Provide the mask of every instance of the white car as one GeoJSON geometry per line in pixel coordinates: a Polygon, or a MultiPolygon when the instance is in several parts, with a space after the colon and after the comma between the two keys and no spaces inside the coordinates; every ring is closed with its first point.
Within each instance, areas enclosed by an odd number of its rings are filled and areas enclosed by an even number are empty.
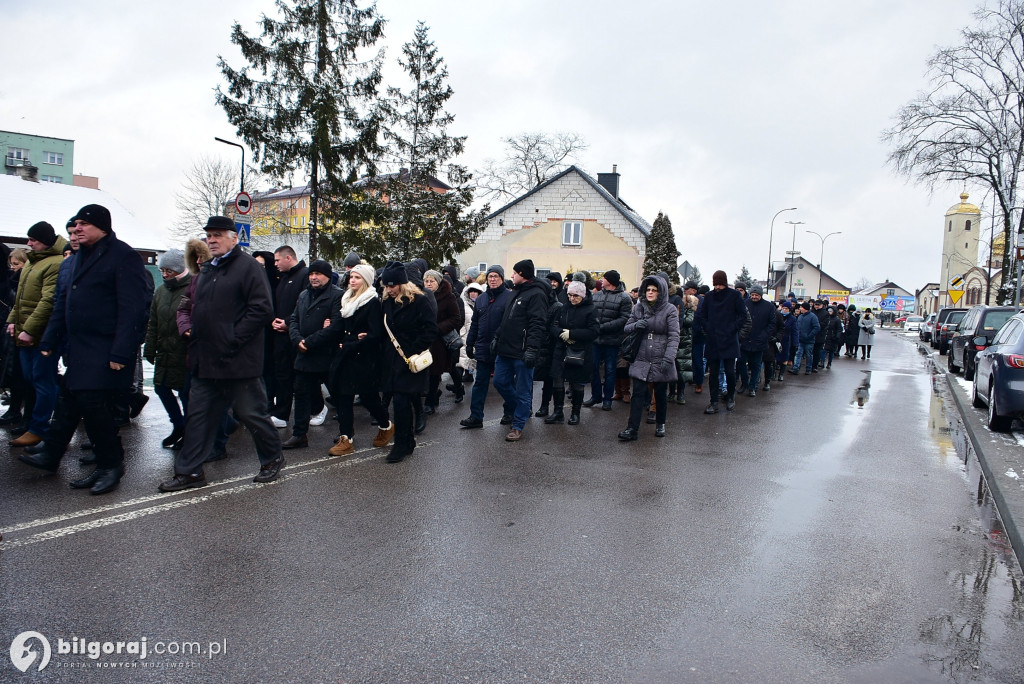
{"type": "Polygon", "coordinates": [[[919,332],[924,321],[924,317],[920,316],[909,316],[904,323],[904,331],[915,331],[919,332]]]}

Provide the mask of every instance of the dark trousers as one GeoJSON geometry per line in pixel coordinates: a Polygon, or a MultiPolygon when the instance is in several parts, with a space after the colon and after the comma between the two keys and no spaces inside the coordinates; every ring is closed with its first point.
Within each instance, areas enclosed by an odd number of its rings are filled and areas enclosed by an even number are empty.
{"type": "Polygon", "coordinates": [[[123,451],[112,409],[113,402],[123,390],[70,390],[61,386],[46,441],[47,455],[56,460],[62,456],[73,436],[80,421],[84,423],[85,430],[93,446],[97,469],[123,469],[123,451]]]}
{"type": "Polygon", "coordinates": [[[30,432],[40,436],[45,433],[56,403],[58,394],[57,369],[57,355],[42,356],[38,347],[21,347],[20,352],[20,360],[22,371],[27,381],[31,383],[35,393],[35,404],[30,418],[26,415],[26,421],[30,432]]]}
{"type": "Polygon", "coordinates": [[[413,399],[418,397],[418,395],[397,392],[392,394],[392,399],[395,427],[395,431],[393,448],[406,453],[411,453],[415,445],[413,414],[413,399]]]}
{"type": "Polygon", "coordinates": [[[321,385],[327,381],[327,372],[310,373],[296,370],[294,374],[294,420],[292,434],[299,437],[307,435],[311,416],[314,412],[318,414],[322,411],[324,406],[321,385]]]}
{"type": "Polygon", "coordinates": [[[760,378],[764,354],[764,350],[756,351],[752,351],[742,350],[738,372],[741,384],[746,386],[750,389],[756,389],[760,378]]]}
{"type": "Polygon", "coordinates": [[[270,413],[281,420],[288,421],[292,408],[295,375],[294,371],[295,353],[287,333],[272,332],[274,347],[274,384],[275,390],[274,399],[270,413]]]}
{"type": "Polygon", "coordinates": [[[816,368],[821,364],[824,358],[824,342],[819,343],[815,342],[813,349],[813,367],[816,368]]]}
{"type": "Polygon", "coordinates": [[[191,383],[184,446],[175,458],[175,473],[186,475],[200,472],[217,430],[228,407],[233,405],[235,417],[246,426],[252,436],[261,467],[282,457],[280,438],[266,411],[266,394],[262,380],[258,377],[244,379],[216,380],[193,377],[191,383]]]}
{"type": "Polygon", "coordinates": [[[719,402],[720,390],[719,376],[723,367],[726,380],[726,400],[734,399],[736,383],[736,358],[722,359],[713,358],[709,360],[710,384],[710,399],[711,403],[719,402]]]}
{"type": "MultiPolygon", "coordinates": [[[[180,404],[174,390],[167,386],[154,384],[154,392],[161,402],[167,413],[174,428],[183,428],[185,423],[184,414],[187,409],[187,400],[183,399],[182,403],[186,405],[184,409],[180,404]]],[[[179,395],[183,395],[183,392],[179,390],[179,395]]]]}
{"type": "MultiPolygon", "coordinates": [[[[347,395],[338,393],[332,390],[332,395],[335,400],[340,434],[353,440],[355,433],[353,408],[355,395],[347,395]]],[[[385,429],[390,420],[388,411],[383,404],[376,388],[367,387],[359,389],[358,394],[364,407],[377,422],[380,429],[385,429]]]]}
{"type": "MultiPolygon", "coordinates": [[[[476,372],[470,400],[470,416],[476,418],[483,419],[486,399],[491,383],[491,376],[494,371],[494,363],[478,360],[476,372]]],[[[516,407],[515,403],[511,403],[506,400],[504,404],[504,415],[512,415],[515,411],[516,407]]]]}
{"type": "Polygon", "coordinates": [[[619,349],[618,345],[609,345],[593,344],[594,361],[592,379],[592,397],[596,402],[611,401],[614,394],[615,384],[615,372],[619,349]],[[604,373],[602,382],[601,375],[602,368],[604,373]]]}
{"type": "MultiPolygon", "coordinates": [[[[628,427],[638,430],[641,424],[641,420],[651,401],[651,394],[648,382],[633,378],[632,382],[633,386],[628,427]]],[[[656,422],[659,426],[665,424],[667,416],[668,398],[668,382],[654,382],[654,391],[656,422]]],[[[717,382],[711,382],[712,395],[717,382]]],[[[718,360],[712,360],[713,363],[718,360]]]]}

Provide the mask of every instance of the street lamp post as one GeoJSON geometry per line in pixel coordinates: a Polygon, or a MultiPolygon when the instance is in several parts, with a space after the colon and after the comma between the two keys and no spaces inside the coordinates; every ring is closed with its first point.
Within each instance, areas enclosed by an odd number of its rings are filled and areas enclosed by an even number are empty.
{"type": "Polygon", "coordinates": [[[790,263],[788,268],[787,293],[792,291],[792,282],[796,256],[795,243],[796,225],[805,225],[805,222],[799,221],[786,221],[786,223],[793,226],[793,232],[792,245],[790,253],[790,263]]]}
{"type": "Polygon", "coordinates": [[[821,242],[821,249],[818,266],[819,279],[818,284],[817,291],[818,298],[820,298],[821,290],[823,255],[824,242],[831,236],[841,234],[842,231],[838,231],[828,234],[823,237],[818,233],[814,231],[804,231],[818,237],[821,242]]]}
{"type": "Polygon", "coordinates": [[[769,250],[768,269],[766,277],[766,287],[771,286],[771,279],[772,263],[771,258],[772,250],[773,232],[774,222],[778,215],[787,211],[797,210],[796,207],[782,209],[775,213],[771,221],[769,244],[769,250]]]}
{"type": "Polygon", "coordinates": [[[215,137],[215,140],[221,143],[237,147],[241,150],[241,163],[240,186],[240,192],[244,192],[244,147],[240,144],[217,137],[215,137]]]}

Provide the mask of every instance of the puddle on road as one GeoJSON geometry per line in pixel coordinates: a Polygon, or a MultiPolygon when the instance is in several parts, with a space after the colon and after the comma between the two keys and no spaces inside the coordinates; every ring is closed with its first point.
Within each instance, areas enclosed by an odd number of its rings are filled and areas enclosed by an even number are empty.
{"type": "Polygon", "coordinates": [[[955,407],[947,412],[946,408],[949,390],[944,373],[936,368],[930,358],[927,362],[931,375],[931,393],[929,409],[929,428],[939,451],[940,463],[963,472],[974,498],[974,505],[986,537],[993,546],[1012,564],[1016,562],[978,458],[970,439],[955,407]]]}

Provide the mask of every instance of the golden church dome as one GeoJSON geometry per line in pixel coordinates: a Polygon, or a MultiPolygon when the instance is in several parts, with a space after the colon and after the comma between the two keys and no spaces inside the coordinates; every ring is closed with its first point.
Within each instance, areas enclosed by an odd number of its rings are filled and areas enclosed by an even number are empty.
{"type": "Polygon", "coordinates": [[[965,191],[960,194],[961,202],[949,208],[945,215],[949,216],[957,214],[971,214],[980,215],[980,209],[976,205],[968,203],[969,194],[965,191]]]}

